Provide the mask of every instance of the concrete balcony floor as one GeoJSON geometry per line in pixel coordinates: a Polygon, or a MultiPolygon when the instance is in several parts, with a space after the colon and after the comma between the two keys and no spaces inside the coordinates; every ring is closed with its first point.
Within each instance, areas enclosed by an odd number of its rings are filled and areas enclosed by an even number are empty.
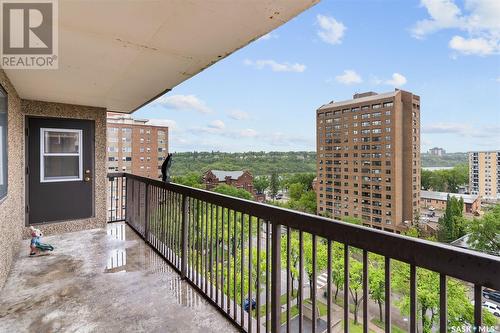
{"type": "Polygon", "coordinates": [[[23,240],[5,286],[0,293],[0,332],[205,332],[236,332],[236,328],[186,283],[180,280],[179,276],[127,226],[122,223],[108,224],[107,230],[100,229],[70,233],[42,238],[44,242],[52,245],[56,248],[51,254],[34,257],[29,256],[29,240],[23,240]]]}

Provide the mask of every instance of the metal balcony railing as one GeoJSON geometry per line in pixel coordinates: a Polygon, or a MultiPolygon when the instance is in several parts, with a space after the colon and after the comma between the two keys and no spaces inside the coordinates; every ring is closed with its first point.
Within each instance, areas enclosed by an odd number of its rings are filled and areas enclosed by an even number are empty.
{"type": "Polygon", "coordinates": [[[323,315],[318,307],[317,275],[326,269],[326,331],[331,332],[333,328],[332,290],[333,278],[332,260],[340,257],[343,262],[343,309],[344,333],[350,330],[350,302],[354,296],[348,292],[353,279],[350,261],[358,260],[362,265],[362,277],[360,283],[362,317],[360,321],[364,332],[369,332],[368,310],[370,262],[368,257],[376,254],[383,257],[381,261],[384,276],[384,323],[386,332],[391,332],[391,296],[391,264],[397,261],[408,265],[409,317],[408,330],[416,333],[418,324],[417,309],[417,270],[424,269],[439,273],[439,322],[434,329],[448,333],[447,278],[459,279],[473,290],[474,312],[472,325],[478,330],[482,323],[482,287],[500,290],[500,258],[477,252],[355,225],[198,189],[124,173],[109,173],[109,222],[124,221],[131,227],[215,307],[238,327],[247,332],[276,332],[296,330],[303,332],[308,316],[308,332],[319,332],[317,319],[323,315]],[[319,267],[317,255],[310,256],[312,261],[307,261],[305,253],[319,254],[319,247],[326,248],[326,267],[319,267]],[[305,286],[306,279],[310,282],[310,294],[305,286]],[[296,289],[296,300],[291,299],[296,289]],[[292,326],[292,315],[296,323],[292,326]]]}

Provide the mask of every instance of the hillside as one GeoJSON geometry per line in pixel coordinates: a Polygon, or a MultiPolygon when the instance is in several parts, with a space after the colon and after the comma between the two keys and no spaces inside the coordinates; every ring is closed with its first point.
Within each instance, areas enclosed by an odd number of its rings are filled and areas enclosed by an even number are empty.
{"type": "Polygon", "coordinates": [[[276,171],[281,174],[288,173],[316,172],[316,152],[255,152],[235,153],[213,152],[183,152],[181,153],[174,153],[172,167],[172,176],[177,176],[184,175],[190,172],[200,173],[210,169],[235,170],[249,170],[255,175],[269,175],[272,171],[276,171]]]}
{"type": "MultiPolygon", "coordinates": [[[[214,152],[183,152],[181,153],[174,153],[172,168],[172,176],[180,176],[191,172],[200,173],[210,169],[235,170],[249,170],[255,175],[269,175],[272,171],[276,171],[281,174],[290,173],[316,172],[316,152],[252,152],[236,153],[214,152]]],[[[432,156],[427,153],[421,153],[422,167],[451,167],[461,164],[467,163],[467,153],[451,153],[441,157],[436,156],[432,156]]]]}
{"type": "Polygon", "coordinates": [[[468,160],[467,153],[448,153],[441,157],[431,155],[427,153],[422,153],[421,155],[422,167],[453,167],[459,164],[468,164],[468,160]]]}

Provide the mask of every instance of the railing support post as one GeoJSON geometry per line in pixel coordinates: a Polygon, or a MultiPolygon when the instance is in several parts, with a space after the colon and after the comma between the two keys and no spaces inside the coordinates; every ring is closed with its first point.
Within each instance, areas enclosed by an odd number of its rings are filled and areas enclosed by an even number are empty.
{"type": "Polygon", "coordinates": [[[272,234],[272,252],[271,275],[271,332],[276,333],[280,333],[281,321],[281,304],[280,302],[281,292],[281,225],[280,224],[273,223],[272,234]]]}
{"type": "Polygon", "coordinates": [[[188,215],[189,214],[188,209],[188,200],[187,196],[183,194],[182,197],[182,211],[181,240],[181,278],[186,280],[187,276],[188,256],[188,215]]]}

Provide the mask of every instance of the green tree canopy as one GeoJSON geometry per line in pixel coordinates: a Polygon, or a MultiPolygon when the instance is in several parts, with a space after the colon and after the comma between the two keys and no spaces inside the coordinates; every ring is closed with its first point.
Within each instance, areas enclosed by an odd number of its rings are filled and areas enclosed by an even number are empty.
{"type": "Polygon", "coordinates": [[[243,189],[239,189],[229,185],[225,184],[222,184],[217,186],[214,190],[214,192],[231,196],[244,199],[250,200],[254,199],[251,193],[243,189]]]}
{"type": "Polygon", "coordinates": [[[476,250],[485,252],[499,256],[500,254],[500,203],[491,210],[485,213],[485,215],[481,218],[475,218],[469,221],[467,227],[467,231],[470,233],[468,239],[468,245],[476,250]]]}

